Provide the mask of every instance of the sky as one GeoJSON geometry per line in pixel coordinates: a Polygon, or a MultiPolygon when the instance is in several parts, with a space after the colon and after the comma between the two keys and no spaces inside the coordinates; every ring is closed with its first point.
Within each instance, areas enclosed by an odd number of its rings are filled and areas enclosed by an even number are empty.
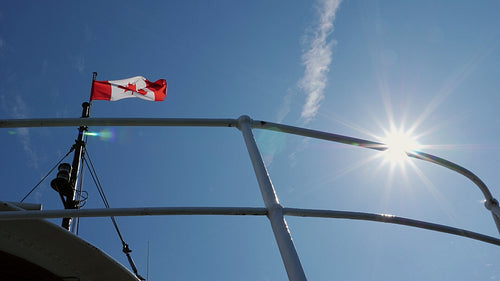
{"type": "MultiPolygon", "coordinates": [[[[94,101],[90,117],[203,118],[236,118],[245,114],[256,120],[264,120],[382,142],[389,131],[404,132],[420,144],[420,149],[463,166],[478,175],[489,187],[494,197],[500,197],[498,162],[500,156],[499,125],[500,2],[496,1],[280,1],[9,1],[0,6],[0,119],[81,117],[81,103],[89,100],[93,71],[98,72],[98,80],[116,80],[141,75],[152,81],[167,79],[168,93],[164,103],[127,99],[114,102],[94,101]]],[[[382,152],[263,130],[253,130],[281,204],[285,207],[339,210],[389,214],[458,227],[496,237],[500,236],[476,186],[463,176],[439,166],[410,158],[398,163],[388,161],[382,152]]],[[[108,132],[101,137],[89,137],[87,147],[111,207],[235,206],[256,207],[264,206],[241,132],[234,128],[101,127],[90,127],[91,132],[108,132]]],[[[351,220],[285,217],[308,280],[500,280],[500,251],[496,246],[461,237],[402,226],[351,220]]],[[[267,217],[169,216],[165,217],[120,217],[116,219],[141,275],[146,276],[149,244],[149,280],[288,280],[267,217]]],[[[18,202],[67,153],[76,138],[77,128],[21,128],[0,130],[1,200],[18,202]]],[[[109,218],[81,218],[78,234],[124,264],[128,263],[109,218]]],[[[25,202],[41,203],[46,210],[63,208],[58,196],[49,186],[53,173],[25,202]]],[[[86,170],[83,188],[89,193],[85,208],[103,208],[102,202],[86,170]]]]}

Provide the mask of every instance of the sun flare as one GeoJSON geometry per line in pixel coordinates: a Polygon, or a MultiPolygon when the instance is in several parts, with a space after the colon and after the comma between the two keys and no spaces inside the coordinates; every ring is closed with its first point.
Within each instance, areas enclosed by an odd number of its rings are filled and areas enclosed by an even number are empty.
{"type": "Polygon", "coordinates": [[[410,152],[417,151],[420,146],[414,137],[412,137],[410,133],[400,130],[391,130],[393,131],[386,132],[386,136],[382,140],[385,145],[387,145],[387,148],[384,152],[384,157],[386,161],[392,164],[404,164],[408,157],[407,153],[410,152]]]}

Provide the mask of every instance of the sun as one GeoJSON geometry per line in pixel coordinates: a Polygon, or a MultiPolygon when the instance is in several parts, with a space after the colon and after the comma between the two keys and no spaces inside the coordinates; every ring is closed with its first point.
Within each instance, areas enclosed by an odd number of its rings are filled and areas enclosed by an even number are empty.
{"type": "Polygon", "coordinates": [[[395,164],[403,165],[407,161],[408,157],[407,153],[412,152],[418,151],[420,146],[415,137],[412,136],[410,132],[399,129],[394,129],[386,132],[386,137],[382,138],[382,142],[388,147],[384,152],[384,157],[385,161],[394,165],[395,164]]]}

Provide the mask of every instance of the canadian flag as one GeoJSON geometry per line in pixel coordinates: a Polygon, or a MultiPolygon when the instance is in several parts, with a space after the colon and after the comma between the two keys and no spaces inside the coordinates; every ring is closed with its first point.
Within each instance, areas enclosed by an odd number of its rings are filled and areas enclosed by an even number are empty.
{"type": "Polygon", "coordinates": [[[135,97],[151,101],[162,101],[165,99],[167,90],[167,84],[165,79],[160,79],[155,82],[151,82],[142,76],[136,76],[128,79],[104,81],[94,81],[93,91],[92,93],[91,100],[107,100],[114,101],[122,99],[135,97]]]}

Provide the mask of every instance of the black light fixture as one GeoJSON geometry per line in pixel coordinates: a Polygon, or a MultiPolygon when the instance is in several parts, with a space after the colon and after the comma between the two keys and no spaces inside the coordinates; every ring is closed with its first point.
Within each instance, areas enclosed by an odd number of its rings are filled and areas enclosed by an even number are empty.
{"type": "Polygon", "coordinates": [[[73,190],[70,183],[70,177],[72,168],[70,164],[66,163],[63,163],[59,165],[58,170],[59,171],[56,178],[55,179],[51,181],[51,187],[62,195],[69,197],[73,195],[73,190]]]}

